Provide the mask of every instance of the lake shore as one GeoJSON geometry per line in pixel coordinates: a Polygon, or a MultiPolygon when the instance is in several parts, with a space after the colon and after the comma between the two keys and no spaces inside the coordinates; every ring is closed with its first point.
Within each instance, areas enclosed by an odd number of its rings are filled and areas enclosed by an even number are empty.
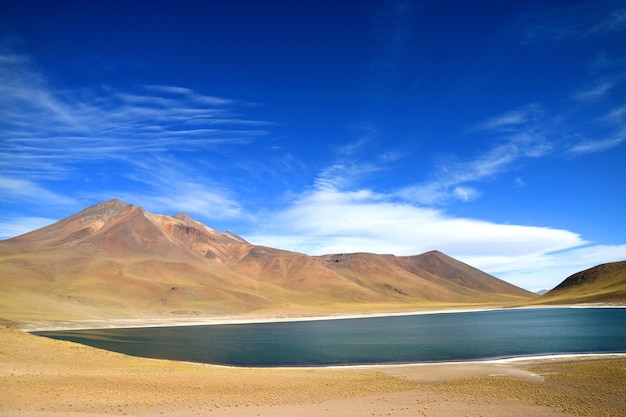
{"type": "MultiPolygon", "coordinates": [[[[282,317],[245,319],[224,317],[212,322],[202,319],[200,323],[171,325],[169,320],[159,321],[164,327],[146,325],[145,321],[136,326],[116,326],[117,322],[95,329],[88,329],[83,344],[137,356],[144,356],[145,351],[136,349],[147,336],[154,345],[145,356],[155,358],[166,358],[231,368],[328,369],[374,369],[383,367],[414,366],[429,364],[456,364],[471,363],[492,364],[516,362],[591,359],[626,357],[623,337],[621,343],[605,344],[542,344],[546,337],[533,338],[533,334],[511,333],[512,329],[525,328],[527,332],[536,333],[535,326],[526,324],[538,313],[542,320],[553,320],[552,314],[566,314],[570,322],[562,322],[563,329],[576,327],[577,320],[585,319],[592,313],[596,320],[614,322],[607,315],[619,314],[623,317],[624,308],[603,305],[572,309],[568,312],[562,307],[549,308],[539,312],[536,307],[509,309],[485,309],[406,312],[394,314],[342,315],[321,317],[317,316],[286,318],[282,317]],[[395,344],[381,351],[362,350],[361,345],[376,346],[387,343],[397,335],[406,333],[401,343],[410,343],[417,354],[397,353],[395,344]],[[257,346],[257,336],[246,337],[248,329],[268,340],[282,340],[266,351],[259,347],[255,357],[248,354],[246,349],[240,350],[242,343],[257,346]],[[310,331],[298,332],[310,320],[315,320],[315,334],[342,334],[341,343],[334,348],[335,339],[321,340],[318,336],[308,340],[310,331]],[[513,349],[484,349],[492,344],[486,341],[484,334],[495,334],[499,343],[506,337],[513,349]],[[436,319],[438,324],[433,333],[426,324],[419,324],[421,331],[414,333],[415,320],[420,316],[427,320],[436,319]],[[358,330],[353,333],[360,335],[349,341],[354,344],[347,349],[345,335],[352,333],[355,328],[372,332],[364,338],[358,330]],[[326,352],[322,359],[311,355],[293,356],[292,352],[307,352],[309,350],[326,352]],[[235,322],[260,324],[256,326],[212,327],[221,323],[231,325],[235,322]],[[488,327],[472,324],[484,322],[487,317],[505,317],[500,321],[493,319],[488,327]],[[99,342],[110,338],[127,341],[119,346],[99,342]],[[398,317],[414,317],[410,322],[402,319],[400,327],[395,325],[398,317]],[[456,332],[467,336],[451,339],[447,336],[456,332]],[[379,320],[357,320],[372,317],[390,319],[383,322],[379,320]],[[292,323],[287,327],[270,325],[277,322],[292,323]],[[440,326],[447,329],[443,335],[435,330],[440,326]],[[448,317],[447,313],[458,313],[458,318],[448,317]],[[470,346],[469,355],[461,346],[470,346]],[[346,321],[334,323],[330,321],[341,319],[346,321]],[[329,351],[336,352],[334,356],[329,356],[329,351]],[[279,356],[274,352],[285,350],[279,356]],[[395,330],[384,333],[389,327],[395,330]],[[437,342],[441,336],[444,344],[437,342]],[[474,317],[476,312],[485,313],[474,317]],[[473,338],[467,335],[482,335],[473,338]]],[[[72,329],[67,333],[63,330],[58,333],[35,332],[34,334],[63,340],[81,340],[81,330],[72,329]],[[78,332],[77,338],[70,337],[72,331],[78,332]]],[[[625,327],[612,328],[601,335],[594,327],[594,339],[622,334],[625,327]]],[[[564,340],[572,335],[566,333],[559,333],[564,340]]]]}
{"type": "Polygon", "coordinates": [[[433,314],[460,313],[509,309],[567,308],[626,308],[626,304],[593,303],[593,304],[559,305],[538,305],[514,307],[500,306],[453,307],[447,308],[434,308],[404,311],[390,311],[367,313],[320,315],[278,315],[274,314],[248,315],[226,315],[203,317],[170,317],[113,318],[77,320],[52,320],[48,321],[32,320],[17,323],[17,327],[27,332],[46,331],[130,328],[192,326],[267,323],[332,320],[402,316],[433,314]]]}
{"type": "Polygon", "coordinates": [[[371,416],[416,416],[447,417],[489,415],[498,416],[621,416],[626,412],[625,394],[626,360],[623,355],[586,355],[524,358],[479,362],[376,366],[345,369],[282,369],[232,368],[132,357],[72,343],[37,337],[16,329],[0,326],[0,415],[54,417],[61,415],[77,417],[115,415],[151,416],[162,415],[180,417],[213,415],[239,417],[247,416],[306,417],[329,415],[340,417],[371,416]]]}

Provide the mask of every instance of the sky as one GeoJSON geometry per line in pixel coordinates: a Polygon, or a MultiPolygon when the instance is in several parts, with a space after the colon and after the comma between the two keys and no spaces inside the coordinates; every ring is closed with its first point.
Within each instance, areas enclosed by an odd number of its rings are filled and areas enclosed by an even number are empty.
{"type": "Polygon", "coordinates": [[[285,1],[64,1],[0,0],[0,239],[7,239],[58,221],[96,203],[116,198],[158,214],[185,212],[214,229],[236,233],[252,243],[310,254],[365,252],[413,255],[436,249],[532,292],[552,288],[571,274],[602,263],[626,259],[626,4],[620,0],[425,1],[359,0],[301,2],[285,1]]]}

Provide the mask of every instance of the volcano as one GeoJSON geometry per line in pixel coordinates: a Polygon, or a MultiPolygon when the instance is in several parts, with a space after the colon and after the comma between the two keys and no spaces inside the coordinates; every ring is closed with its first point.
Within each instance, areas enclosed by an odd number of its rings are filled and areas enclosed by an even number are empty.
{"type": "Polygon", "coordinates": [[[111,200],[93,206],[53,224],[20,236],[0,242],[0,316],[11,319],[67,320],[82,318],[111,318],[243,314],[297,314],[386,311],[403,311],[428,306],[496,304],[518,303],[531,299],[535,295],[437,251],[405,257],[367,253],[338,254],[312,256],[253,244],[231,232],[218,232],[182,213],[173,216],[150,213],[140,207],[117,200],[111,200]]]}

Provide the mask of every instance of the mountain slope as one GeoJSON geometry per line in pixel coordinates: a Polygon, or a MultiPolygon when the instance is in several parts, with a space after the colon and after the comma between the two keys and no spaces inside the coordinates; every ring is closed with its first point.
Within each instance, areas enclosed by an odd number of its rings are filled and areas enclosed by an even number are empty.
{"type": "Polygon", "coordinates": [[[231,233],[220,233],[194,220],[184,213],[173,216],[153,214],[115,199],[92,206],[54,224],[21,236],[0,242],[0,317],[48,320],[90,317],[128,317],[166,315],[218,315],[250,312],[297,313],[386,310],[405,310],[425,305],[521,302],[533,298],[532,294],[438,252],[411,257],[359,253],[311,257],[303,254],[254,245],[231,233]]]}
{"type": "Polygon", "coordinates": [[[534,303],[558,304],[575,303],[620,302],[626,301],[626,261],[621,261],[599,265],[574,274],[568,277],[556,287],[535,300],[534,303]]]}
{"type": "Polygon", "coordinates": [[[524,297],[528,296],[528,291],[522,289],[502,280],[496,278],[486,273],[438,251],[431,251],[420,255],[403,258],[411,268],[418,267],[438,277],[445,277],[446,282],[478,293],[489,293],[505,295],[514,295],[524,297]]]}

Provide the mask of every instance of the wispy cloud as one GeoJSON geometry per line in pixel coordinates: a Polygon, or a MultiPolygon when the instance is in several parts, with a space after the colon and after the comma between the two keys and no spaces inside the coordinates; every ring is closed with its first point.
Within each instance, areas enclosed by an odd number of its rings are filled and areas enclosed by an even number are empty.
{"type": "Polygon", "coordinates": [[[583,154],[599,152],[607,150],[618,146],[625,142],[626,142],[626,132],[622,132],[622,134],[614,138],[607,139],[601,140],[595,140],[585,141],[577,144],[569,148],[569,152],[577,154],[583,154]]]}
{"type": "Polygon", "coordinates": [[[360,180],[369,175],[380,171],[385,168],[383,164],[379,164],[374,161],[367,162],[341,161],[333,164],[323,169],[315,181],[315,186],[319,188],[348,188],[356,184],[360,180]]]}
{"type": "Polygon", "coordinates": [[[610,11],[606,17],[595,25],[589,30],[590,33],[605,32],[614,32],[619,31],[626,30],[626,7],[622,7],[610,11]]]}
{"type": "Polygon", "coordinates": [[[111,197],[134,202],[153,212],[164,213],[172,213],[178,211],[200,214],[205,218],[213,220],[221,220],[234,219],[245,220],[251,217],[240,204],[234,196],[232,191],[209,176],[200,178],[195,175],[195,171],[186,164],[171,157],[155,155],[136,163],[137,169],[124,175],[135,182],[147,185],[142,192],[138,193],[121,192],[117,189],[111,197]]]}
{"type": "MultiPolygon", "coordinates": [[[[150,183],[153,191],[143,199],[154,202],[153,206],[176,207],[210,213],[217,218],[232,218],[243,213],[226,185],[217,186],[216,181],[198,177],[207,171],[207,165],[213,163],[221,169],[218,177],[231,168],[225,163],[223,155],[268,136],[268,128],[276,124],[269,121],[246,118],[240,114],[240,109],[250,104],[239,100],[205,95],[188,88],[169,85],[145,85],[124,91],[108,86],[77,90],[59,89],[52,86],[31,58],[0,47],[0,131],[0,200],[35,199],[74,206],[79,197],[66,197],[52,190],[54,182],[74,180],[85,171],[80,169],[81,164],[91,164],[90,175],[123,178],[150,183]],[[185,153],[189,164],[179,167],[178,174],[158,163],[174,153],[185,153]],[[157,197],[161,192],[170,195],[170,200],[157,197]],[[167,203],[178,199],[178,204],[167,203]]],[[[80,178],[88,182],[94,178],[80,178]]]]}
{"type": "Polygon", "coordinates": [[[343,189],[353,187],[365,179],[369,179],[373,174],[390,169],[393,163],[406,156],[406,153],[398,149],[385,149],[381,151],[373,151],[372,145],[378,137],[378,131],[374,125],[363,123],[356,126],[359,136],[354,140],[335,147],[334,152],[334,161],[320,171],[315,181],[315,186],[319,188],[336,188],[343,189]]]}
{"type": "Polygon", "coordinates": [[[410,201],[428,206],[435,206],[457,201],[464,202],[472,201],[481,196],[480,183],[497,179],[501,174],[522,167],[527,159],[554,157],[564,154],[585,154],[604,151],[617,147],[626,142],[626,108],[621,97],[609,97],[622,85],[624,77],[620,73],[590,89],[582,90],[570,96],[582,102],[578,105],[559,111],[558,107],[550,110],[539,104],[530,104],[495,115],[473,125],[466,134],[480,135],[493,138],[493,146],[481,152],[477,149],[475,156],[448,154],[436,161],[430,180],[408,185],[398,190],[395,195],[410,201]],[[605,111],[594,119],[588,115],[605,111]],[[585,113],[586,119],[580,116],[585,113]]]}
{"type": "Polygon", "coordinates": [[[202,95],[197,93],[191,89],[185,87],[160,85],[147,85],[143,87],[150,92],[169,94],[173,96],[186,96],[189,100],[213,106],[219,106],[235,104],[235,100],[218,97],[202,95]]]}
{"type": "Polygon", "coordinates": [[[478,195],[478,190],[465,184],[474,183],[487,180],[502,172],[516,160],[524,155],[524,150],[513,144],[508,144],[493,148],[484,154],[472,160],[460,161],[449,161],[439,164],[438,172],[433,180],[423,183],[408,186],[398,191],[398,195],[410,201],[426,205],[436,205],[454,200],[468,201],[478,195]],[[460,190],[466,190],[465,194],[460,190]]]}
{"type": "Polygon", "coordinates": [[[480,192],[476,187],[477,183],[494,179],[500,174],[512,168],[514,164],[526,158],[535,158],[542,157],[550,153],[553,146],[546,137],[545,127],[538,121],[543,111],[538,105],[531,105],[495,116],[475,125],[473,129],[485,134],[496,135],[500,143],[472,158],[461,159],[453,155],[443,158],[437,163],[436,170],[431,180],[407,186],[398,191],[397,195],[410,201],[429,206],[436,205],[452,201],[471,201],[479,196],[480,192]]]}
{"type": "Polygon", "coordinates": [[[55,206],[72,205],[76,203],[76,199],[51,191],[37,183],[26,179],[18,179],[4,176],[0,176],[0,195],[5,202],[16,201],[32,203],[45,201],[47,205],[55,206]]]}
{"type": "Polygon", "coordinates": [[[174,214],[178,212],[193,213],[196,217],[200,212],[203,218],[209,219],[214,222],[219,221],[236,219],[242,221],[249,217],[238,202],[229,196],[229,191],[211,189],[200,183],[184,181],[171,184],[176,188],[165,190],[166,187],[158,188],[147,194],[116,192],[115,195],[126,201],[131,201],[153,212],[174,214]],[[167,192],[158,192],[159,189],[167,192]]]}
{"type": "Polygon", "coordinates": [[[374,24],[379,55],[368,64],[369,82],[365,91],[379,98],[384,98],[403,70],[402,62],[410,50],[410,45],[413,34],[413,24],[412,17],[416,7],[415,2],[401,1],[385,2],[376,15],[374,24]]]}
{"type": "Polygon", "coordinates": [[[604,82],[590,88],[580,91],[574,94],[574,97],[579,100],[585,102],[598,100],[606,96],[609,91],[613,88],[613,83],[609,82],[604,82]]]}
{"type": "Polygon", "coordinates": [[[543,109],[537,104],[531,104],[493,117],[476,125],[475,129],[480,130],[506,132],[513,131],[517,131],[520,127],[537,121],[543,112],[543,109]]]}
{"type": "Polygon", "coordinates": [[[626,103],[622,105],[614,108],[609,111],[604,117],[604,121],[611,124],[626,128],[626,103]]]}
{"type": "Polygon", "coordinates": [[[575,154],[585,154],[605,151],[619,146],[626,142],[626,105],[624,105],[623,100],[608,106],[608,110],[605,114],[593,121],[593,125],[597,128],[595,131],[590,131],[586,134],[585,139],[579,141],[569,146],[566,151],[575,154]]]}
{"type": "Polygon", "coordinates": [[[112,158],[148,152],[187,151],[226,145],[247,144],[267,134],[266,128],[271,122],[245,119],[238,116],[234,109],[241,104],[235,100],[203,95],[186,88],[173,86],[140,86],[134,92],[121,91],[108,87],[95,91],[59,91],[50,86],[29,59],[5,52],[0,59],[0,71],[4,81],[0,90],[0,105],[3,124],[1,153],[11,154],[14,166],[33,167],[36,159],[49,163],[55,158],[60,163],[70,163],[77,160],[91,160],[95,157],[112,158]]]}
{"type": "Polygon", "coordinates": [[[529,11],[521,16],[525,43],[532,44],[536,42],[551,41],[562,41],[590,36],[594,36],[626,30],[626,10],[623,6],[623,2],[612,0],[591,0],[570,4],[565,4],[553,7],[542,8],[539,12],[529,11]]]}
{"type": "Polygon", "coordinates": [[[57,220],[41,217],[25,217],[12,217],[0,219],[0,240],[6,239],[21,235],[54,223],[57,220]]]}

